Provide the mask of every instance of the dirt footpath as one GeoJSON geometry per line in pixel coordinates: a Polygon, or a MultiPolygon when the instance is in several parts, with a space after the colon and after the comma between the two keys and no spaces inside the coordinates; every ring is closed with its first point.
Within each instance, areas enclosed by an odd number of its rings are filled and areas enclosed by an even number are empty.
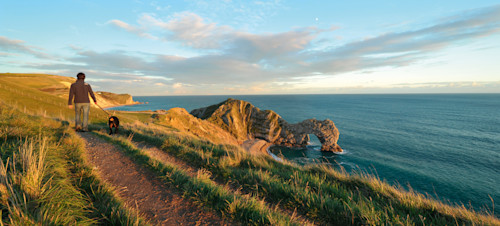
{"type": "Polygon", "coordinates": [[[98,137],[89,133],[78,133],[85,141],[88,160],[94,167],[100,177],[118,191],[118,195],[125,201],[126,205],[134,209],[138,209],[141,215],[153,224],[164,225],[226,225],[231,224],[226,220],[222,219],[215,213],[197,206],[182,197],[179,192],[165,184],[159,179],[151,171],[140,166],[135,163],[128,157],[123,154],[119,147],[109,143],[98,137]]]}

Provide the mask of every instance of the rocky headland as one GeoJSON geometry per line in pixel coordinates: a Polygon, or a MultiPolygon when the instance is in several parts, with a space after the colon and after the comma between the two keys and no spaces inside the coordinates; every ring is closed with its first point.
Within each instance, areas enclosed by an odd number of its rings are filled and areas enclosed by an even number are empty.
{"type": "Polygon", "coordinates": [[[282,117],[272,110],[261,110],[250,103],[242,100],[229,99],[218,104],[193,110],[189,113],[194,116],[203,120],[213,123],[234,136],[240,144],[250,140],[263,140],[271,144],[293,147],[303,147],[307,145],[310,139],[309,134],[315,134],[322,144],[321,151],[342,152],[342,150],[337,143],[339,136],[339,132],[334,123],[328,119],[324,120],[308,119],[296,124],[291,124],[285,121],[282,117]]]}
{"type": "Polygon", "coordinates": [[[134,101],[132,96],[129,94],[117,94],[108,92],[98,91],[99,92],[95,92],[96,97],[98,101],[99,106],[106,108],[119,106],[130,105],[141,104],[141,102],[135,101],[134,101]]]}

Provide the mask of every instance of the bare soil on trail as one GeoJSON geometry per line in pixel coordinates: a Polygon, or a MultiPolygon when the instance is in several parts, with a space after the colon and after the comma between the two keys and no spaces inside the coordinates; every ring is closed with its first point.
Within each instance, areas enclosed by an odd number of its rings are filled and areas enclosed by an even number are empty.
{"type": "Polygon", "coordinates": [[[138,165],[121,151],[119,147],[109,143],[98,137],[90,133],[78,133],[85,140],[88,162],[92,164],[97,173],[103,180],[116,189],[118,195],[126,204],[130,209],[137,209],[142,217],[154,224],[161,225],[226,225],[235,224],[225,219],[223,219],[215,213],[202,208],[183,198],[180,192],[161,181],[154,173],[147,169],[138,165]]]}
{"type": "MultiPolygon", "coordinates": [[[[176,158],[168,153],[162,151],[156,147],[146,144],[142,142],[132,142],[134,145],[144,151],[149,156],[158,160],[164,163],[170,163],[176,165],[182,169],[191,176],[196,176],[197,169],[185,162],[176,158]]],[[[263,154],[263,153],[267,154],[267,149],[271,144],[264,141],[252,140],[246,143],[244,147],[249,153],[256,155],[263,154]]],[[[314,222],[309,221],[305,216],[300,215],[294,211],[287,210],[283,209],[276,205],[268,204],[275,209],[279,208],[282,213],[287,214],[296,218],[303,225],[315,225],[314,222]]],[[[231,190],[234,194],[245,195],[250,195],[250,193],[245,191],[239,186],[230,185],[229,183],[225,183],[222,179],[215,179],[214,182],[226,189],[231,190]]]]}

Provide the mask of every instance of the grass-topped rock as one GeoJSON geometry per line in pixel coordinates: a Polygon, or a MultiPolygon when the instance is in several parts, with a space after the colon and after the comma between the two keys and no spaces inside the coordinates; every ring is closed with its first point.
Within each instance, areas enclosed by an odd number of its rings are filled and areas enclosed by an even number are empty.
{"type": "Polygon", "coordinates": [[[257,139],[265,140],[270,143],[292,147],[303,147],[309,143],[309,134],[315,134],[322,144],[321,151],[343,152],[337,143],[339,136],[339,132],[334,123],[328,119],[322,121],[314,119],[308,119],[296,124],[291,124],[285,121],[282,117],[272,110],[261,110],[250,103],[245,101],[232,99],[228,99],[221,103],[203,108],[192,110],[191,114],[199,118],[204,119],[219,126],[233,135],[241,142],[246,140],[257,139]]]}

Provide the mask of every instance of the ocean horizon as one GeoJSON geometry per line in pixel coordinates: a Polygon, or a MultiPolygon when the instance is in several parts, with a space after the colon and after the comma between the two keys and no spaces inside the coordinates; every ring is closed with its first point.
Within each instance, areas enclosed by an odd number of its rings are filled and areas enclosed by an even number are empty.
{"type": "Polygon", "coordinates": [[[187,111],[219,103],[229,98],[246,100],[262,110],[273,110],[290,123],[295,123],[311,118],[332,120],[340,131],[339,145],[345,150],[343,154],[319,152],[320,142],[313,136],[307,148],[295,149],[273,146],[269,151],[299,164],[331,164],[335,167],[343,166],[348,172],[357,171],[368,172],[391,184],[413,189],[418,192],[448,203],[469,206],[477,210],[500,210],[500,94],[307,94],[289,95],[228,95],[206,96],[138,96],[133,99],[145,104],[116,107],[109,110],[137,111],[167,109],[175,107],[185,108],[187,111]]]}

